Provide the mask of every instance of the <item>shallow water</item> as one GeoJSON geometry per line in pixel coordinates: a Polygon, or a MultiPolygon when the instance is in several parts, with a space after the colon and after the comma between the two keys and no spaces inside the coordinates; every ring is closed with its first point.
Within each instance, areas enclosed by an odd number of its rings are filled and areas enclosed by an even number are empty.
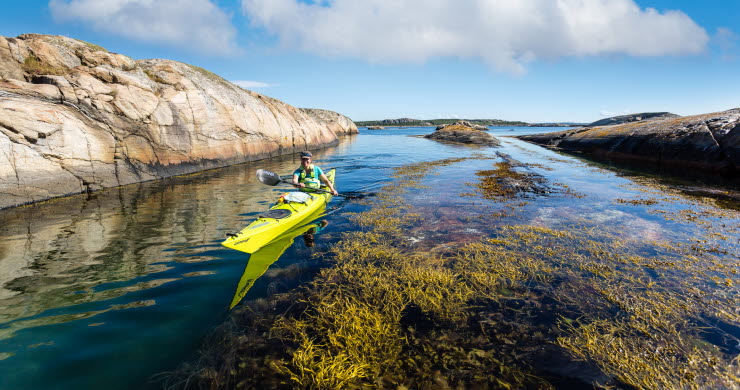
{"type": "MultiPolygon", "coordinates": [[[[253,173],[258,167],[288,175],[299,163],[294,157],[284,157],[158,182],[124,187],[0,212],[0,388],[141,388],[152,375],[174,368],[179,363],[193,356],[208,330],[223,320],[249,255],[219,246],[226,233],[238,231],[287,189],[267,187],[256,181],[253,173]]],[[[503,140],[501,148],[483,148],[440,143],[408,135],[427,134],[432,128],[408,128],[364,131],[359,135],[345,138],[339,146],[318,152],[313,159],[322,168],[336,167],[339,191],[373,193],[389,181],[389,168],[452,157],[479,157],[445,167],[428,167],[434,174],[425,183],[430,189],[416,193],[412,203],[432,221],[409,231],[409,238],[426,244],[428,250],[439,250],[441,245],[490,237],[493,225],[472,221],[471,216],[506,210],[504,206],[460,194],[478,180],[474,172],[490,169],[505,154],[523,163],[548,183],[548,192],[523,194],[521,200],[528,203],[496,222],[558,228],[575,224],[618,227],[623,238],[644,246],[652,241],[676,245],[699,245],[719,253],[729,267],[737,267],[740,221],[735,192],[662,182],[648,177],[629,175],[506,137],[561,129],[497,127],[489,131],[503,140]],[[707,189],[722,195],[723,203],[706,196],[707,189]],[[653,203],[634,200],[657,199],[653,203]]],[[[317,248],[309,248],[298,238],[271,268],[274,276],[255,282],[246,299],[267,295],[280,275],[274,271],[311,262],[311,255],[337,240],[341,232],[351,227],[343,215],[363,208],[355,202],[334,198],[328,227],[318,236],[317,248]]],[[[739,353],[737,325],[715,333],[715,343],[731,354],[739,353]]],[[[735,294],[740,281],[735,275],[726,292],[735,294]]]]}

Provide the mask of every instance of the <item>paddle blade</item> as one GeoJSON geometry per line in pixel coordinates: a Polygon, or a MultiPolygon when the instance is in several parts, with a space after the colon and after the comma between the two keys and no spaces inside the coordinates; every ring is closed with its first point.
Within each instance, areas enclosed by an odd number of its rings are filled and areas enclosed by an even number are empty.
{"type": "Polygon", "coordinates": [[[257,169],[257,176],[258,180],[264,184],[272,186],[279,184],[282,180],[279,175],[273,172],[262,169],[257,169]]]}

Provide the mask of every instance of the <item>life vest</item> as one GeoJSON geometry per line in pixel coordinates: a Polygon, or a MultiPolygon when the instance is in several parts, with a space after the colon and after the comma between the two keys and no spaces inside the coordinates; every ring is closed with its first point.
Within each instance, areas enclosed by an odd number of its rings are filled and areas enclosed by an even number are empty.
{"type": "Polygon", "coordinates": [[[307,187],[312,188],[320,188],[320,179],[317,170],[313,164],[310,165],[311,172],[311,176],[308,176],[307,172],[301,165],[300,169],[299,182],[304,183],[307,187]]]}

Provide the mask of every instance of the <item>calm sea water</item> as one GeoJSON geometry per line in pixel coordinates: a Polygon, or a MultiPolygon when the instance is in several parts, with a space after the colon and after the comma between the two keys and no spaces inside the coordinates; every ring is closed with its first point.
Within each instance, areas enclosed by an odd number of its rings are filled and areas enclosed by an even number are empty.
{"type": "MultiPolygon", "coordinates": [[[[249,255],[219,246],[227,233],[237,232],[271,204],[285,189],[262,186],[253,175],[259,167],[287,175],[300,164],[293,155],[154,183],[146,183],[45,202],[41,204],[0,211],[0,389],[125,389],[158,386],[150,378],[194,356],[205,334],[227,317],[228,307],[249,255]]],[[[703,232],[701,226],[668,220],[647,212],[647,207],[620,204],[614,200],[643,196],[652,179],[602,167],[513,139],[506,136],[562,130],[558,128],[491,127],[490,132],[503,140],[500,148],[481,148],[441,143],[410,136],[430,133],[434,128],[363,130],[361,134],[345,138],[338,146],[315,153],[315,162],[323,168],[336,167],[338,190],[371,194],[388,182],[391,167],[452,157],[487,156],[444,168],[428,167],[434,174],[427,180],[433,202],[450,204],[447,186],[475,182],[474,172],[490,168],[500,152],[522,162],[542,167],[537,173],[578,192],[582,197],[544,197],[532,203],[514,222],[524,224],[553,224],[576,215],[624,226],[624,234],[640,237],[670,237],[674,240],[690,239],[703,232]]],[[[331,222],[318,238],[318,247],[310,248],[297,239],[273,266],[279,269],[309,261],[312,253],[329,245],[348,225],[341,223],[343,214],[361,209],[355,202],[336,197],[330,206],[336,211],[327,218],[331,222]]],[[[691,187],[686,199],[679,198],[664,208],[679,210],[693,207],[691,200],[702,196],[704,188],[691,187]]],[[[258,280],[247,296],[252,298],[269,293],[271,287],[258,280]]],[[[737,253],[738,234],[720,243],[728,253],[737,253]]],[[[737,228],[740,218],[736,210],[722,221],[737,228]]],[[[460,198],[451,200],[458,207],[470,200],[460,198]]]]}

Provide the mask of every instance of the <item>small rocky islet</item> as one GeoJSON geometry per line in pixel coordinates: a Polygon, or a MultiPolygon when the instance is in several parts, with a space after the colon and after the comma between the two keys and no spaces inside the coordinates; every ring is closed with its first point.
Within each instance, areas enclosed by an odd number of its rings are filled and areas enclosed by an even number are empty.
{"type": "Polygon", "coordinates": [[[438,126],[433,133],[424,136],[424,138],[435,140],[467,144],[472,144],[490,146],[497,146],[501,143],[490,134],[484,131],[489,129],[484,126],[476,125],[466,121],[461,121],[451,124],[447,124],[438,126]]]}

